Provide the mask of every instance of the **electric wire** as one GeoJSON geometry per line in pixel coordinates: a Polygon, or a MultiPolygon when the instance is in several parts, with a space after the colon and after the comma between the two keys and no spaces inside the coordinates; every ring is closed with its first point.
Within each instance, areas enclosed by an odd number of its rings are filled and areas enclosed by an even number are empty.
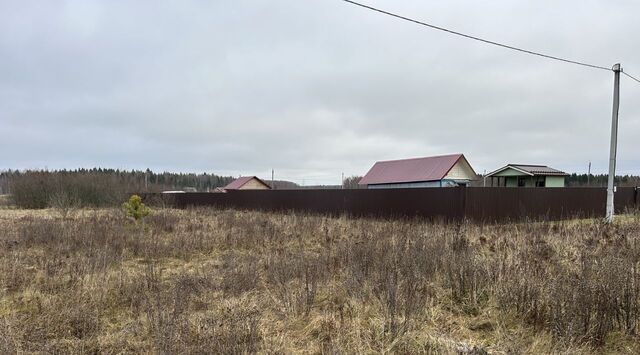
{"type": "Polygon", "coordinates": [[[559,61],[601,70],[612,71],[612,69],[607,67],[568,59],[541,53],[489,40],[478,37],[431,24],[417,20],[383,10],[367,5],[350,0],[342,0],[348,3],[367,9],[390,16],[403,20],[455,35],[489,44],[524,53],[559,61]]]}
{"type": "Polygon", "coordinates": [[[640,80],[629,74],[623,71],[621,73],[635,81],[639,83],[640,83],[640,80]]]}

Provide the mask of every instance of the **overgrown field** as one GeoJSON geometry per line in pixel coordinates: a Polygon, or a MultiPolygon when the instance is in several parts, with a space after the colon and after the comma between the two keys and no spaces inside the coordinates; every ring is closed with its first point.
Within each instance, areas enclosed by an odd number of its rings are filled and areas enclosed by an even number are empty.
{"type": "Polygon", "coordinates": [[[86,210],[64,215],[51,210],[29,211],[0,209],[0,353],[33,352],[62,353],[362,353],[532,353],[573,352],[640,353],[640,218],[630,218],[610,228],[597,222],[573,222],[484,226],[469,224],[443,224],[418,221],[390,221],[203,209],[191,210],[155,210],[142,224],[127,220],[119,210],[86,210]]]}

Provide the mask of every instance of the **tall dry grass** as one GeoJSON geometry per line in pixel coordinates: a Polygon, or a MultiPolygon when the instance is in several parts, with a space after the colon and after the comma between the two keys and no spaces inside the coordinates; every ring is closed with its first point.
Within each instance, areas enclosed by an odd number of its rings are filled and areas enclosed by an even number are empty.
{"type": "Polygon", "coordinates": [[[415,220],[393,221],[200,209],[155,211],[142,225],[130,222],[117,210],[86,211],[65,219],[39,210],[0,218],[0,352],[103,353],[253,353],[257,352],[352,353],[390,352],[394,353],[573,352],[611,351],[632,353],[640,351],[638,335],[640,316],[640,219],[634,217],[612,227],[595,222],[576,222],[508,225],[436,224],[415,220]]]}

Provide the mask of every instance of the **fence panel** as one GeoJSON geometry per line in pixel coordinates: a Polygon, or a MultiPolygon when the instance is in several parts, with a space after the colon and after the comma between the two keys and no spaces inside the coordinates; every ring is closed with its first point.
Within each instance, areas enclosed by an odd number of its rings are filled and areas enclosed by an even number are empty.
{"type": "Polygon", "coordinates": [[[606,204],[606,189],[597,188],[502,188],[468,188],[465,212],[466,217],[473,220],[490,221],[521,220],[525,219],[536,220],[558,220],[579,217],[585,217],[604,216],[606,204]]]}
{"type": "Polygon", "coordinates": [[[344,190],[338,190],[344,194],[345,200],[344,213],[359,216],[404,217],[423,217],[447,219],[459,219],[463,218],[464,188],[454,188],[410,189],[376,189],[368,190],[364,189],[344,190]]]}
{"type": "MultiPolygon", "coordinates": [[[[245,190],[217,193],[145,194],[145,199],[151,200],[159,197],[167,203],[182,208],[193,206],[215,206],[219,208],[228,208],[269,211],[294,211],[335,215],[346,214],[354,216],[391,217],[419,217],[436,219],[459,220],[466,218],[477,221],[542,220],[558,220],[579,217],[597,217],[605,215],[606,188],[516,188],[494,187],[485,188],[475,187],[459,188],[396,189],[312,190],[245,190]]],[[[638,188],[618,188],[615,197],[615,206],[618,213],[638,208],[638,188]]]]}
{"type": "Polygon", "coordinates": [[[640,201],[638,201],[638,188],[634,187],[618,187],[616,192],[614,196],[614,203],[616,212],[621,213],[625,212],[629,210],[637,210],[639,206],[638,204],[640,201]]]}

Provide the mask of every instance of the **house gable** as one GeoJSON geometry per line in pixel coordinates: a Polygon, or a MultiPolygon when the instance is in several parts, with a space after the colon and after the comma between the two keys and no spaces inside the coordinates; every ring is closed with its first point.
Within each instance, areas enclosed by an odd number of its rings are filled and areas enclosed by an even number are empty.
{"type": "Polygon", "coordinates": [[[499,171],[498,172],[489,174],[488,176],[494,176],[498,177],[511,176],[533,176],[533,174],[508,166],[499,171]]]}
{"type": "Polygon", "coordinates": [[[476,180],[476,175],[474,171],[466,159],[462,155],[460,158],[450,170],[444,178],[444,179],[455,180],[476,180]]]}
{"type": "Polygon", "coordinates": [[[270,188],[267,184],[256,178],[252,178],[241,186],[239,189],[241,190],[260,189],[270,189],[270,188]]]}
{"type": "Polygon", "coordinates": [[[241,177],[235,180],[223,188],[226,190],[235,190],[258,189],[270,189],[270,186],[255,176],[244,176],[246,177],[241,177]]]}

